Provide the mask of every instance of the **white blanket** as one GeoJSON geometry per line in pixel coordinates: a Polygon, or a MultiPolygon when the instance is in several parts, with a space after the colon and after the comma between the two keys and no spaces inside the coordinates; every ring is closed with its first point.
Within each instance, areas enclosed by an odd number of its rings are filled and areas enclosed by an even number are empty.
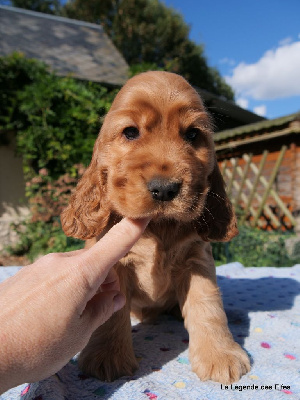
{"type": "MultiPolygon", "coordinates": [[[[266,400],[287,399],[300,399],[300,264],[290,268],[245,268],[238,262],[217,267],[218,280],[223,296],[224,305],[229,321],[229,326],[235,338],[252,357],[252,370],[238,382],[228,387],[211,381],[201,382],[191,369],[188,357],[188,335],[182,323],[168,316],[162,316],[155,325],[146,325],[133,322],[133,339],[135,351],[140,365],[134,377],[124,377],[112,383],[103,382],[83,375],[77,367],[76,358],[72,359],[61,371],[45,380],[13,389],[0,396],[0,399],[47,400],[90,400],[94,399],[137,400],[157,399],[174,400],[203,400],[262,399],[266,400]]],[[[0,280],[15,272],[16,268],[0,268],[0,280]]]]}

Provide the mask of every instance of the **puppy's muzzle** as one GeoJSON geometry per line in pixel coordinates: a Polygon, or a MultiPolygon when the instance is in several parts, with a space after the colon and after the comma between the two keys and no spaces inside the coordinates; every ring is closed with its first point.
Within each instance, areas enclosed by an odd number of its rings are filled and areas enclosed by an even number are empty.
{"type": "Polygon", "coordinates": [[[153,199],[155,200],[162,201],[170,201],[174,199],[178,194],[180,190],[181,184],[180,182],[176,182],[163,178],[155,178],[150,181],[149,181],[147,185],[148,189],[151,194],[153,199]]]}

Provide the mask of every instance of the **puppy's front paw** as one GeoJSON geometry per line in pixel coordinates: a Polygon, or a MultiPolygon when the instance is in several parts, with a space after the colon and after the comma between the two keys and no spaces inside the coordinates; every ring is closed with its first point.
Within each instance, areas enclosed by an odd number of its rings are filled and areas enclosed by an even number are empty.
{"type": "Polygon", "coordinates": [[[117,351],[113,351],[116,349],[109,349],[112,351],[108,351],[102,347],[98,352],[92,353],[86,353],[83,351],[80,355],[78,360],[78,364],[81,371],[88,375],[95,377],[102,381],[111,382],[123,376],[131,376],[135,371],[138,367],[138,363],[134,354],[130,354],[125,351],[121,352],[117,351]]]}
{"type": "Polygon", "coordinates": [[[198,375],[201,380],[213,380],[225,384],[229,384],[239,380],[241,376],[250,371],[250,362],[247,354],[238,344],[232,341],[231,343],[223,347],[216,347],[211,344],[207,347],[204,348],[190,349],[190,359],[193,371],[198,375]]]}

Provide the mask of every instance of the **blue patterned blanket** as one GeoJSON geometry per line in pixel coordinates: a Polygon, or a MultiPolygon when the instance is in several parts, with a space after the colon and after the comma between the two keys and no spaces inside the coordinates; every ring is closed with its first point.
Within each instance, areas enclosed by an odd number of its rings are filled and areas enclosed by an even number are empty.
{"type": "MultiPolygon", "coordinates": [[[[46,380],[12,389],[0,396],[2,400],[14,399],[33,400],[104,400],[108,399],[123,400],[205,400],[262,399],[266,400],[287,399],[300,399],[300,264],[290,268],[244,268],[240,263],[231,263],[217,268],[218,279],[230,328],[237,342],[241,344],[251,356],[252,367],[250,372],[235,384],[227,386],[212,382],[201,382],[191,370],[188,355],[188,335],[182,323],[169,316],[163,316],[153,325],[147,325],[132,321],[134,347],[140,366],[134,377],[124,377],[112,383],[107,383],[85,376],[79,371],[75,357],[60,371],[46,380]]],[[[0,281],[16,272],[16,267],[0,267],[0,281]]]]}

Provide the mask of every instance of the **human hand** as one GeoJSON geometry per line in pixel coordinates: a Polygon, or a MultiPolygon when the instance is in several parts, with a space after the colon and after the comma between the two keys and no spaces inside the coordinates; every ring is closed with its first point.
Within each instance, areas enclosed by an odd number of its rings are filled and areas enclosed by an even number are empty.
{"type": "Polygon", "coordinates": [[[70,358],[85,347],[94,330],[110,318],[112,314],[122,308],[125,304],[125,297],[119,292],[120,288],[117,274],[112,268],[115,263],[126,254],[142,234],[149,220],[130,220],[126,218],[111,229],[102,239],[89,249],[66,253],[56,253],[48,254],[32,264],[21,269],[17,274],[3,282],[0,286],[0,340],[1,346],[0,369],[0,393],[10,388],[25,382],[32,382],[43,379],[56,372],[66,364],[70,358]]]}

